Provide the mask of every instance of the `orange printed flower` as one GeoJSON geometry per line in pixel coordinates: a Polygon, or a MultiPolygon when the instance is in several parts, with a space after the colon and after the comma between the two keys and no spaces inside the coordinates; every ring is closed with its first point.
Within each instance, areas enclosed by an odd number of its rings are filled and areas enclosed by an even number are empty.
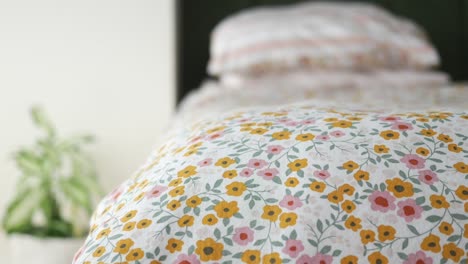
{"type": "Polygon", "coordinates": [[[344,184],[339,187],[338,188],[338,192],[345,194],[349,196],[352,196],[354,193],[355,189],[354,187],[350,185],[345,183],[346,184],[344,184]]]}
{"type": "Polygon", "coordinates": [[[122,239],[117,242],[115,247],[113,251],[120,254],[127,254],[132,246],[134,245],[134,241],[131,239],[122,239]]]}
{"type": "Polygon", "coordinates": [[[391,130],[385,130],[380,133],[380,136],[386,140],[394,140],[399,139],[400,134],[399,133],[399,132],[391,130]]]}
{"type": "Polygon", "coordinates": [[[419,132],[423,135],[429,137],[431,137],[437,134],[438,133],[431,129],[423,129],[419,132]]]}
{"type": "Polygon", "coordinates": [[[241,260],[245,263],[248,264],[259,264],[261,259],[261,254],[259,250],[247,250],[243,252],[241,260]]]}
{"type": "Polygon", "coordinates": [[[468,186],[462,185],[460,185],[456,190],[455,192],[458,197],[463,200],[467,200],[468,198],[468,186]]]}
{"type": "Polygon", "coordinates": [[[186,200],[186,205],[189,207],[194,208],[201,204],[202,203],[202,199],[199,196],[195,195],[191,197],[186,200]]]}
{"type": "Polygon", "coordinates": [[[289,169],[292,171],[296,172],[304,168],[308,165],[307,159],[296,159],[288,164],[289,169]]]}
{"type": "MultiPolygon", "coordinates": [[[[254,129],[250,130],[250,134],[257,135],[262,135],[266,133],[267,131],[268,133],[268,130],[264,128],[252,128],[254,129]]],[[[246,129],[245,127],[244,129],[246,129]]]]}
{"type": "Polygon", "coordinates": [[[343,257],[340,262],[340,264],[358,264],[358,257],[353,255],[349,255],[344,257],[343,257]]]}
{"type": "Polygon", "coordinates": [[[349,171],[353,171],[358,168],[359,168],[359,166],[356,162],[352,161],[348,161],[346,162],[342,165],[344,169],[348,170],[349,171]]]}
{"type": "Polygon", "coordinates": [[[342,201],[343,201],[344,198],[342,194],[336,190],[331,192],[330,192],[327,197],[328,200],[332,203],[338,204],[339,203],[342,201]]]}
{"type": "Polygon", "coordinates": [[[278,264],[282,264],[282,260],[279,254],[280,253],[273,252],[275,253],[268,254],[263,257],[263,263],[266,264],[271,264],[269,263],[278,264]]]}
{"type": "Polygon", "coordinates": [[[231,158],[227,157],[226,157],[219,159],[215,164],[215,166],[219,166],[225,168],[226,168],[235,163],[235,160],[231,158]]]}
{"type": "Polygon", "coordinates": [[[380,241],[384,241],[391,240],[395,239],[396,229],[391,226],[384,225],[380,225],[377,229],[378,233],[378,238],[380,241]]]}
{"type": "Polygon", "coordinates": [[[341,204],[341,208],[348,213],[350,213],[354,211],[356,207],[355,203],[349,200],[347,200],[345,201],[341,204]]]}
{"type": "Polygon", "coordinates": [[[222,257],[222,253],[224,249],[224,245],[222,243],[218,243],[214,240],[212,238],[208,238],[204,240],[198,240],[196,243],[197,246],[195,252],[199,256],[201,260],[205,262],[210,261],[216,261],[221,259],[222,257]]]}
{"type": "Polygon", "coordinates": [[[454,230],[451,224],[445,221],[443,222],[439,225],[439,228],[438,228],[440,232],[446,235],[450,235],[452,234],[454,230]]]}
{"type": "Polygon", "coordinates": [[[451,137],[448,135],[443,134],[439,134],[437,138],[437,139],[446,143],[449,143],[453,141],[451,137]]]}
{"type": "Polygon", "coordinates": [[[394,179],[390,179],[386,180],[387,186],[388,191],[392,192],[395,197],[400,198],[405,197],[409,197],[413,196],[414,192],[412,183],[403,181],[399,178],[392,178],[394,179]]]}
{"type": "Polygon", "coordinates": [[[236,170],[227,170],[229,171],[225,171],[223,174],[223,178],[226,178],[231,179],[237,176],[238,174],[236,170]]]}
{"type": "Polygon", "coordinates": [[[361,241],[364,245],[370,243],[374,242],[375,240],[375,233],[371,230],[361,230],[360,233],[361,241]]]}
{"type": "Polygon", "coordinates": [[[441,252],[440,239],[438,236],[431,234],[426,237],[423,240],[421,244],[421,249],[426,251],[430,251],[436,253],[441,252]]]}
{"type": "Polygon", "coordinates": [[[431,206],[436,209],[445,208],[445,209],[450,207],[450,204],[447,202],[445,197],[441,195],[431,195],[430,198],[431,206]]]}
{"type": "Polygon", "coordinates": [[[345,227],[355,232],[362,228],[361,223],[361,219],[358,218],[353,216],[349,216],[346,220],[345,223],[345,227]]]}
{"type": "Polygon", "coordinates": [[[301,134],[297,135],[295,139],[299,141],[300,141],[304,142],[313,140],[315,137],[316,136],[310,133],[304,133],[306,134],[301,134]]]}
{"type": "Polygon", "coordinates": [[[144,220],[140,220],[137,224],[137,228],[140,229],[144,229],[148,227],[152,224],[152,220],[148,219],[142,219],[144,220]]]}
{"type": "Polygon", "coordinates": [[[228,202],[226,201],[222,201],[215,205],[214,209],[217,214],[218,217],[221,218],[229,218],[231,217],[239,211],[238,203],[235,201],[228,202]]]}
{"type": "Polygon", "coordinates": [[[210,226],[215,225],[218,221],[218,220],[214,214],[210,214],[206,215],[202,220],[202,222],[204,225],[208,225],[210,226]]]}
{"type": "Polygon", "coordinates": [[[284,213],[280,215],[280,226],[281,228],[285,228],[289,226],[294,226],[296,223],[297,218],[297,214],[292,212],[290,213],[284,213]]]}
{"type": "Polygon", "coordinates": [[[426,148],[422,147],[418,147],[416,150],[416,153],[422,156],[428,156],[430,154],[430,150],[426,148]]]}
{"type": "Polygon", "coordinates": [[[189,227],[193,225],[194,221],[194,217],[189,215],[185,215],[181,217],[177,222],[180,227],[189,227]]]}
{"type": "Polygon", "coordinates": [[[166,247],[166,249],[172,253],[176,252],[181,251],[184,244],[184,242],[178,239],[172,238],[168,240],[166,247]]]}
{"type": "Polygon", "coordinates": [[[445,245],[444,244],[442,254],[445,259],[451,259],[453,262],[458,263],[463,255],[464,255],[464,250],[458,247],[457,247],[455,243],[449,243],[445,245]]]}
{"type": "Polygon", "coordinates": [[[177,172],[178,177],[185,178],[187,178],[196,174],[197,173],[196,168],[198,167],[190,165],[181,170],[177,172]]]}
{"type": "Polygon", "coordinates": [[[123,226],[122,230],[125,231],[131,231],[135,228],[136,224],[136,222],[128,222],[123,226]]]}
{"type": "Polygon", "coordinates": [[[136,261],[142,259],[144,256],[144,251],[139,248],[138,248],[130,251],[126,257],[126,260],[129,261],[136,261]]]}
{"type": "Polygon", "coordinates": [[[354,174],[354,178],[359,181],[360,180],[368,181],[369,179],[369,172],[363,170],[359,170],[354,174]]]}
{"type": "Polygon", "coordinates": [[[453,166],[458,172],[463,173],[468,173],[468,164],[466,164],[462,162],[459,162],[453,165],[453,166]]]}
{"type": "Polygon", "coordinates": [[[283,131],[279,132],[276,132],[272,134],[272,137],[277,140],[285,140],[290,138],[291,134],[291,132],[287,131],[283,131]]]}
{"type": "Polygon", "coordinates": [[[380,154],[384,153],[388,153],[389,152],[389,148],[387,146],[383,145],[374,145],[374,149],[375,153],[380,154]]]}
{"type": "Polygon", "coordinates": [[[279,206],[275,205],[265,205],[263,209],[263,213],[261,217],[261,218],[274,222],[277,220],[279,215],[281,214],[282,210],[279,206]]]}
{"type": "Polygon", "coordinates": [[[448,144],[448,150],[455,153],[459,153],[464,150],[463,149],[463,148],[457,145],[457,144],[451,143],[453,144],[448,144]]]}
{"type": "Polygon", "coordinates": [[[175,200],[171,200],[167,205],[166,207],[170,210],[173,211],[177,209],[181,206],[181,203],[179,201],[175,200]]]}
{"type": "Polygon", "coordinates": [[[388,258],[379,252],[374,252],[368,256],[368,260],[370,264],[388,264],[388,258]]]}
{"type": "Polygon", "coordinates": [[[332,123],[332,125],[333,127],[348,128],[352,126],[352,122],[344,120],[339,120],[337,121],[332,123]]]}
{"type": "Polygon", "coordinates": [[[241,182],[234,182],[226,186],[227,194],[231,196],[241,196],[243,193],[247,188],[245,184],[241,182]]]}
{"type": "Polygon", "coordinates": [[[309,188],[313,191],[315,191],[321,193],[325,190],[326,186],[326,184],[322,182],[314,181],[316,182],[312,182],[309,186],[309,188]]]}

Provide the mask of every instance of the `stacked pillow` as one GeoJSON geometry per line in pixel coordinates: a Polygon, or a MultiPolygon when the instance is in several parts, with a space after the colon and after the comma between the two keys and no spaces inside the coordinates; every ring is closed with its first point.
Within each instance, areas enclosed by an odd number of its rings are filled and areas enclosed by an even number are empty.
{"type": "Polygon", "coordinates": [[[367,4],[338,2],[338,3],[309,2],[285,7],[266,7],[250,9],[231,16],[220,23],[212,33],[210,56],[208,71],[211,75],[238,73],[245,75],[297,69],[328,70],[348,70],[359,71],[373,69],[426,69],[438,65],[439,57],[434,47],[428,42],[422,29],[412,22],[393,15],[375,6],[367,4]]]}

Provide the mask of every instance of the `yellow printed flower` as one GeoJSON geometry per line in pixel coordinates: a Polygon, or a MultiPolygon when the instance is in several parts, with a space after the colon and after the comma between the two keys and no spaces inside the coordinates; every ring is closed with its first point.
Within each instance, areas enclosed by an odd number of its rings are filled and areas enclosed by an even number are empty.
{"type": "Polygon", "coordinates": [[[443,134],[439,134],[437,138],[437,139],[446,143],[449,143],[453,141],[451,137],[448,135],[443,134]]]}
{"type": "Polygon", "coordinates": [[[359,261],[357,256],[352,255],[348,255],[348,256],[343,257],[340,262],[340,264],[358,264],[358,260],[359,261]]]}
{"type": "Polygon", "coordinates": [[[344,200],[343,194],[336,190],[331,192],[327,195],[327,199],[332,203],[337,204],[344,200]]]}
{"type": "Polygon", "coordinates": [[[126,257],[126,260],[129,261],[136,261],[142,259],[144,256],[144,251],[139,248],[138,248],[131,250],[126,257]]]}
{"type": "Polygon", "coordinates": [[[429,137],[431,137],[437,134],[438,133],[431,129],[423,129],[419,132],[423,135],[429,137]]]}
{"type": "Polygon", "coordinates": [[[169,183],[169,186],[173,187],[176,186],[180,185],[183,181],[182,179],[178,178],[177,178],[173,180],[169,183]]]}
{"type": "Polygon", "coordinates": [[[370,264],[388,264],[388,258],[379,252],[374,252],[368,256],[368,260],[370,264]]]}
{"type": "Polygon", "coordinates": [[[196,154],[198,151],[198,149],[192,149],[190,150],[185,153],[184,154],[185,158],[186,157],[196,154]]]}
{"type": "Polygon", "coordinates": [[[250,132],[250,134],[257,135],[262,135],[266,133],[267,131],[268,133],[268,130],[264,128],[254,128],[256,129],[252,129],[250,132]]]}
{"type": "Polygon", "coordinates": [[[284,213],[280,215],[280,226],[281,228],[285,228],[289,226],[294,226],[296,223],[297,218],[297,214],[292,212],[290,213],[284,213]]]}
{"type": "Polygon", "coordinates": [[[210,214],[206,215],[202,220],[202,222],[204,225],[208,225],[210,226],[215,225],[218,221],[218,220],[214,214],[210,214]]]}
{"type": "Polygon", "coordinates": [[[270,220],[268,221],[274,222],[277,220],[282,211],[282,210],[279,206],[275,205],[265,205],[263,209],[263,213],[261,217],[263,219],[270,220]]]}
{"type": "Polygon", "coordinates": [[[243,193],[247,188],[245,184],[241,182],[234,182],[226,186],[227,192],[228,195],[233,196],[241,196],[243,193]]]}
{"type": "Polygon", "coordinates": [[[98,258],[96,257],[100,257],[106,252],[106,248],[104,246],[100,246],[93,252],[92,256],[93,254],[93,257],[98,258]]]}
{"type": "Polygon", "coordinates": [[[170,210],[173,211],[177,209],[181,206],[181,203],[179,201],[175,200],[171,200],[167,205],[166,207],[170,210]]]}
{"type": "Polygon", "coordinates": [[[137,228],[140,229],[144,229],[148,227],[152,224],[152,220],[148,219],[142,219],[144,220],[140,220],[137,224],[137,228]]]}
{"type": "Polygon", "coordinates": [[[219,159],[215,164],[215,166],[219,166],[225,168],[226,168],[235,163],[235,160],[231,158],[227,157],[226,157],[219,159]]]}
{"type": "Polygon", "coordinates": [[[456,190],[455,192],[458,197],[463,200],[467,200],[468,198],[468,186],[462,185],[460,185],[456,190]]]}
{"type": "Polygon", "coordinates": [[[312,182],[309,186],[309,188],[313,191],[315,191],[321,193],[325,190],[326,186],[326,184],[322,182],[314,181],[316,182],[312,182]]]}
{"type": "Polygon", "coordinates": [[[174,197],[182,195],[185,193],[185,186],[179,186],[175,188],[173,188],[170,192],[169,190],[169,195],[172,197],[174,197]]]}
{"type": "Polygon", "coordinates": [[[342,164],[343,168],[349,171],[353,171],[358,168],[359,168],[359,166],[356,162],[352,161],[348,161],[342,164]]]}
{"type": "Polygon", "coordinates": [[[344,201],[341,205],[341,207],[345,212],[350,213],[354,211],[356,207],[356,205],[351,200],[348,200],[344,201]]]}
{"type": "Polygon", "coordinates": [[[459,153],[464,150],[463,149],[463,148],[459,146],[456,144],[453,143],[448,145],[448,150],[455,153],[459,153]]]}
{"type": "Polygon", "coordinates": [[[362,244],[366,244],[371,243],[375,241],[375,233],[371,230],[361,230],[360,233],[361,240],[362,244]]]}
{"type": "Polygon", "coordinates": [[[238,174],[236,170],[227,170],[229,171],[225,171],[223,174],[223,178],[226,178],[231,179],[237,176],[238,174]]]}
{"type": "Polygon", "coordinates": [[[127,254],[132,246],[134,245],[134,241],[131,239],[122,239],[117,242],[115,247],[113,251],[120,254],[127,254]]]}
{"type": "Polygon", "coordinates": [[[292,171],[296,172],[304,168],[308,165],[308,163],[307,159],[297,159],[289,163],[288,164],[289,169],[292,171]]]}
{"type": "Polygon", "coordinates": [[[235,201],[228,202],[226,201],[222,201],[215,205],[214,209],[217,214],[218,217],[221,218],[229,218],[231,217],[239,211],[238,203],[235,201]]]}
{"type": "Polygon", "coordinates": [[[354,174],[354,178],[359,181],[359,180],[368,181],[369,179],[369,172],[363,170],[359,170],[354,174]]]}
{"type": "Polygon", "coordinates": [[[352,126],[352,122],[344,120],[339,120],[337,121],[332,123],[332,125],[333,127],[348,128],[352,126]]]}
{"type": "Polygon", "coordinates": [[[323,120],[323,121],[328,122],[335,122],[339,120],[336,118],[326,118],[324,119],[323,120]]]}
{"type": "Polygon", "coordinates": [[[441,252],[440,239],[438,236],[431,234],[426,237],[423,240],[421,244],[421,249],[426,251],[430,251],[436,253],[441,252]]]}
{"type": "Polygon", "coordinates": [[[124,216],[120,218],[120,221],[125,223],[126,222],[130,220],[136,216],[137,212],[137,210],[133,210],[128,212],[124,215],[124,216]]]}
{"type": "Polygon", "coordinates": [[[206,132],[209,134],[218,132],[222,131],[227,127],[225,126],[218,126],[220,127],[211,128],[213,129],[208,129],[206,132]]]}
{"type": "Polygon", "coordinates": [[[468,164],[466,164],[462,162],[459,162],[453,165],[453,166],[458,172],[463,173],[468,173],[468,164]]]}
{"type": "Polygon", "coordinates": [[[177,173],[178,177],[185,178],[187,178],[196,174],[197,174],[197,170],[196,172],[197,167],[195,166],[190,165],[181,170],[177,173]]]}
{"type": "Polygon", "coordinates": [[[125,231],[131,231],[135,228],[136,224],[136,222],[128,222],[123,226],[122,230],[125,231]]]}
{"type": "Polygon", "coordinates": [[[355,190],[356,189],[352,186],[346,183],[338,187],[337,191],[340,193],[345,194],[349,196],[353,195],[355,190]]]}
{"type": "Polygon", "coordinates": [[[141,193],[135,197],[133,201],[137,202],[138,201],[139,201],[144,197],[146,193],[144,192],[141,193]]]}
{"type": "Polygon", "coordinates": [[[243,252],[241,260],[245,263],[248,264],[259,264],[261,259],[260,251],[258,250],[245,250],[247,251],[243,252]]]}
{"type": "Polygon", "coordinates": [[[345,227],[355,232],[362,228],[361,221],[362,220],[358,218],[351,215],[351,216],[348,217],[345,222],[345,227]]]}
{"type": "Polygon", "coordinates": [[[380,225],[377,229],[378,233],[378,239],[381,241],[393,240],[395,238],[396,230],[391,226],[384,225],[380,225]]]}
{"type": "Polygon", "coordinates": [[[202,199],[199,196],[195,195],[191,197],[186,200],[186,205],[189,207],[194,208],[201,204],[202,203],[202,199]]]}
{"type": "Polygon", "coordinates": [[[447,202],[445,197],[441,195],[431,195],[430,198],[431,206],[436,209],[445,208],[445,209],[450,207],[450,204],[447,202]]]}
{"type": "Polygon", "coordinates": [[[298,185],[299,184],[299,180],[295,177],[290,177],[286,179],[285,184],[288,187],[294,187],[298,185]]]}
{"type": "Polygon", "coordinates": [[[459,262],[461,258],[464,254],[464,250],[458,247],[457,246],[455,243],[449,243],[445,245],[444,244],[443,249],[442,256],[446,259],[450,259],[455,263],[459,263],[459,262]]]}
{"type": "Polygon", "coordinates": [[[180,227],[189,227],[193,225],[194,221],[194,217],[189,215],[185,215],[181,217],[177,222],[180,227]]]}
{"type": "Polygon", "coordinates": [[[214,240],[212,238],[208,238],[204,240],[198,240],[196,243],[197,246],[195,252],[200,258],[200,260],[205,262],[210,261],[216,261],[221,259],[222,257],[222,251],[224,250],[224,246],[222,243],[218,243],[214,240]]]}
{"type": "Polygon", "coordinates": [[[165,248],[171,253],[175,253],[176,252],[181,251],[184,244],[184,242],[178,239],[172,238],[170,239],[169,239],[165,248]]]}
{"type": "Polygon", "coordinates": [[[105,236],[108,236],[110,234],[111,230],[108,228],[101,230],[98,234],[96,239],[98,240],[105,236]]]}
{"type": "Polygon", "coordinates": [[[380,154],[384,153],[388,153],[389,152],[389,148],[387,146],[383,145],[374,145],[374,149],[375,153],[380,154]]]}
{"type": "Polygon", "coordinates": [[[380,133],[380,136],[386,140],[394,140],[399,139],[400,134],[399,133],[399,132],[391,130],[385,130],[380,133]]]}
{"type": "Polygon", "coordinates": [[[263,257],[263,264],[282,264],[282,260],[279,254],[275,252],[273,253],[268,254],[263,257]]]}
{"type": "Polygon", "coordinates": [[[412,183],[403,181],[399,178],[392,178],[394,179],[390,179],[386,180],[388,192],[389,190],[395,197],[400,198],[405,197],[409,197],[413,196],[414,192],[412,183]]]}
{"type": "Polygon", "coordinates": [[[302,142],[310,141],[314,139],[315,137],[316,136],[310,133],[304,133],[306,134],[301,134],[297,135],[295,139],[302,142]]]}
{"type": "Polygon", "coordinates": [[[445,221],[443,222],[439,225],[439,228],[438,228],[441,233],[446,235],[450,235],[452,234],[454,230],[451,224],[445,221]]]}
{"type": "Polygon", "coordinates": [[[285,140],[290,138],[291,134],[291,132],[287,131],[283,131],[279,132],[276,132],[272,134],[272,137],[277,140],[285,140]]]}
{"type": "Polygon", "coordinates": [[[430,153],[429,149],[422,147],[420,147],[416,149],[416,153],[422,156],[428,156],[430,153]]]}

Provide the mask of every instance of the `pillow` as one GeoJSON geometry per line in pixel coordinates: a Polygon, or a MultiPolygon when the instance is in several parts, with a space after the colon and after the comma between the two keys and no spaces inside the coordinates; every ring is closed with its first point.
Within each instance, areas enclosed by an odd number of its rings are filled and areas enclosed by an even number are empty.
{"type": "Polygon", "coordinates": [[[217,26],[212,33],[210,50],[211,56],[208,67],[208,73],[216,75],[232,72],[254,74],[296,68],[355,70],[363,70],[379,68],[401,68],[423,69],[438,65],[439,59],[436,50],[426,39],[423,30],[412,22],[392,15],[373,5],[358,3],[334,3],[309,2],[290,6],[276,7],[265,7],[250,9],[228,17],[217,26]]]}

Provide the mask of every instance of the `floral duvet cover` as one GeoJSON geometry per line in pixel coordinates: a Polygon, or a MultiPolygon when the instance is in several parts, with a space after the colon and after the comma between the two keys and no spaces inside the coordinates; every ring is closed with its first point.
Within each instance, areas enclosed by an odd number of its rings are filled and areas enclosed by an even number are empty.
{"type": "Polygon", "coordinates": [[[187,264],[210,263],[297,263],[301,264],[324,263],[466,263],[468,247],[468,113],[463,111],[399,112],[381,112],[320,108],[306,104],[299,106],[281,107],[230,114],[198,123],[189,129],[179,129],[177,134],[158,150],[135,175],[106,197],[95,212],[89,237],[74,259],[74,263],[166,263],[187,264]]]}

